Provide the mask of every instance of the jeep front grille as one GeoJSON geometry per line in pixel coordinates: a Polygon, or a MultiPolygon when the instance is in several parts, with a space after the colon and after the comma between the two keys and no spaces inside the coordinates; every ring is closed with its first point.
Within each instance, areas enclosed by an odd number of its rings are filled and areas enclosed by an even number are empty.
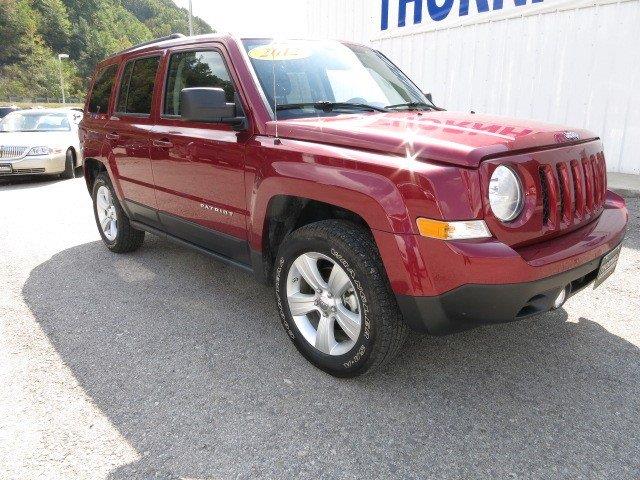
{"type": "Polygon", "coordinates": [[[480,168],[480,173],[483,180],[485,195],[485,221],[496,238],[507,245],[515,247],[526,246],[572,232],[598,218],[603,210],[607,194],[606,189],[606,173],[605,158],[600,140],[594,139],[570,145],[550,146],[523,152],[496,156],[482,161],[480,168]],[[524,192],[523,210],[519,217],[511,222],[502,222],[494,216],[489,206],[488,191],[488,184],[495,167],[506,164],[518,173],[524,192]]]}
{"type": "Polygon", "coordinates": [[[543,209],[542,224],[549,230],[555,230],[560,229],[562,225],[569,225],[582,222],[590,217],[595,217],[602,209],[606,192],[606,168],[603,152],[586,157],[557,163],[555,169],[549,164],[539,166],[540,187],[543,209]]]}

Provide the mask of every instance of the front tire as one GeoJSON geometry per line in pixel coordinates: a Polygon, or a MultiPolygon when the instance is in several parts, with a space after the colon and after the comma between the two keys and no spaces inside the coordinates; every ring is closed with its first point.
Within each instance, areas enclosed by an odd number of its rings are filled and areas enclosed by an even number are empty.
{"type": "Polygon", "coordinates": [[[132,227],[126,214],[120,204],[114,190],[108,175],[104,172],[97,175],[94,184],[92,194],[95,218],[98,229],[103,241],[109,250],[116,253],[123,253],[135,251],[143,244],[145,232],[132,227]]]}
{"type": "Polygon", "coordinates": [[[66,151],[65,168],[64,172],[60,175],[62,179],[71,179],[75,178],[75,158],[73,150],[70,148],[66,151]]]}
{"type": "Polygon", "coordinates": [[[407,335],[407,328],[402,318],[375,243],[367,230],[347,221],[328,220],[311,224],[296,230],[286,237],[279,250],[275,271],[275,286],[279,312],[283,326],[299,352],[313,364],[329,374],[340,377],[355,377],[389,362],[398,352],[407,335]]]}

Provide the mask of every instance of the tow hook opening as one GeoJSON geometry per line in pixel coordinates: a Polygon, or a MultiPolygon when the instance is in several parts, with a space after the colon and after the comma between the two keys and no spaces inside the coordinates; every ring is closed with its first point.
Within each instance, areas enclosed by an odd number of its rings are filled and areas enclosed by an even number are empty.
{"type": "Polygon", "coordinates": [[[566,286],[558,293],[558,294],[554,300],[553,305],[553,309],[559,309],[565,302],[569,295],[570,291],[570,284],[566,286]]]}
{"type": "Polygon", "coordinates": [[[563,306],[573,290],[571,284],[566,284],[559,292],[552,291],[536,295],[527,301],[527,302],[520,310],[516,316],[516,318],[522,318],[551,310],[556,310],[563,306]]]}

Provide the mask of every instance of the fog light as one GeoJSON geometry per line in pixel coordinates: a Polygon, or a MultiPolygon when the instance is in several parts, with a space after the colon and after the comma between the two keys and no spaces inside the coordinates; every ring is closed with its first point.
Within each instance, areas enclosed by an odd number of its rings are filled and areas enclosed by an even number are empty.
{"type": "Polygon", "coordinates": [[[561,307],[565,301],[567,297],[567,290],[568,290],[565,286],[560,292],[554,301],[553,305],[553,309],[557,309],[561,307]]]}

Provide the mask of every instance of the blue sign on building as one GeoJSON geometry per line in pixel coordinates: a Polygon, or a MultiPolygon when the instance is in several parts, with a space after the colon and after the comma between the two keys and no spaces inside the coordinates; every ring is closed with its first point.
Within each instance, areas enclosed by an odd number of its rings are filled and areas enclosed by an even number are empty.
{"type": "MultiPolygon", "coordinates": [[[[492,11],[502,10],[504,5],[504,0],[492,0],[491,6],[488,0],[458,0],[459,4],[457,9],[454,8],[454,0],[444,0],[441,5],[435,0],[425,0],[427,12],[432,21],[441,21],[452,15],[463,17],[469,15],[469,1],[475,1],[478,13],[482,13],[492,11]]],[[[423,20],[423,11],[424,9],[423,0],[393,0],[398,2],[398,21],[397,26],[402,27],[406,26],[407,4],[413,4],[413,24],[420,24],[423,20]]],[[[381,30],[387,30],[389,27],[389,6],[390,0],[381,0],[381,30]]],[[[513,0],[515,8],[527,5],[527,0],[513,0]]],[[[544,0],[531,0],[531,3],[542,3],[544,0]]]]}

